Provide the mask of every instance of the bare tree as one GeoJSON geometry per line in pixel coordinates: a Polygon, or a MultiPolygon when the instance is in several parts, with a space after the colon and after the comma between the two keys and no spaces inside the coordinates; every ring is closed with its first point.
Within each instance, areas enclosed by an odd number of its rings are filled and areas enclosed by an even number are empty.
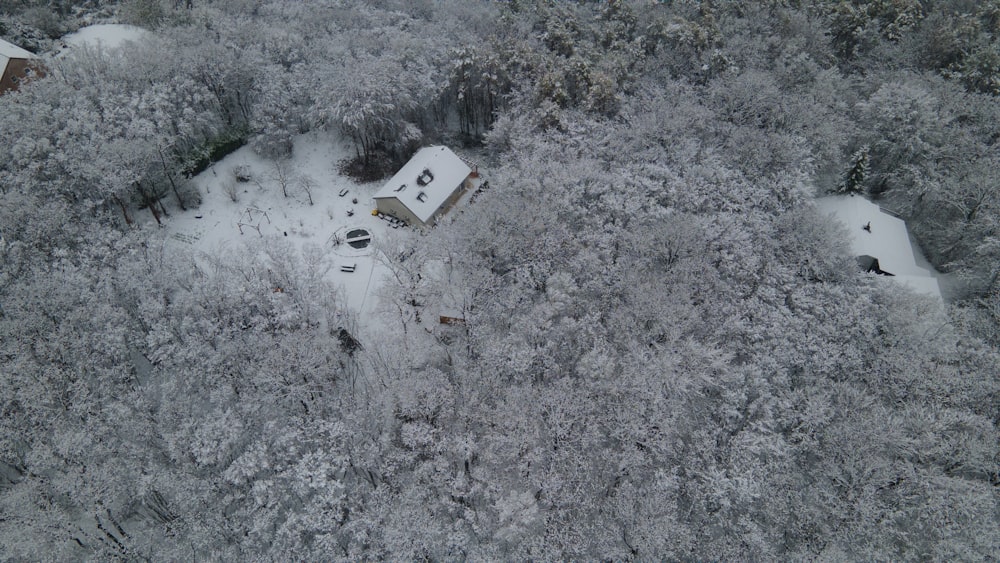
{"type": "Polygon", "coordinates": [[[312,196],[312,192],[318,185],[315,179],[308,175],[303,175],[298,180],[298,186],[306,193],[310,206],[315,205],[312,196]]]}
{"type": "Polygon", "coordinates": [[[276,182],[280,187],[284,197],[288,198],[288,189],[295,180],[295,175],[291,168],[290,160],[286,159],[273,159],[272,166],[270,175],[270,179],[276,182]]]}
{"type": "Polygon", "coordinates": [[[228,178],[223,181],[222,186],[224,192],[235,204],[240,200],[238,195],[239,191],[237,183],[235,178],[228,178]]]}

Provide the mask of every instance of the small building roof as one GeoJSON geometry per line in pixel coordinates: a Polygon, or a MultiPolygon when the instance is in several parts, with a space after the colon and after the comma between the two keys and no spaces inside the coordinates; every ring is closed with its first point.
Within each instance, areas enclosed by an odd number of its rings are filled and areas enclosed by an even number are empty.
{"type": "Polygon", "coordinates": [[[0,77],[6,69],[10,59],[34,59],[39,57],[26,50],[8,42],[0,39],[0,77]]]}
{"type": "Polygon", "coordinates": [[[389,198],[396,198],[411,211],[421,221],[426,223],[456,189],[470,175],[471,169],[453,152],[445,146],[432,146],[421,149],[374,195],[374,199],[389,198]]]}
{"type": "Polygon", "coordinates": [[[916,292],[929,294],[941,300],[938,284],[931,271],[918,265],[916,261],[913,248],[905,222],[901,219],[885,212],[877,205],[860,196],[843,195],[818,198],[816,204],[820,211],[837,219],[847,227],[852,253],[857,256],[870,256],[878,260],[879,269],[894,276],[896,280],[912,287],[916,292]]]}
{"type": "Polygon", "coordinates": [[[848,228],[852,252],[857,256],[867,255],[878,259],[880,269],[895,275],[905,275],[909,274],[928,275],[927,271],[918,267],[914,257],[905,222],[898,218],[882,212],[879,206],[859,196],[834,196],[816,199],[817,205],[822,212],[833,216],[848,228]]]}

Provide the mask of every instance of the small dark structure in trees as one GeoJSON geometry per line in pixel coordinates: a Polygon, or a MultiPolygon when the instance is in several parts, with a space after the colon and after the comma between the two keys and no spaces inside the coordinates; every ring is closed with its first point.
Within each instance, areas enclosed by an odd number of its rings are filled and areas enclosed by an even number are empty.
{"type": "Polygon", "coordinates": [[[344,327],[340,327],[337,333],[337,337],[340,343],[342,350],[350,356],[352,356],[356,351],[363,350],[362,344],[344,327]]]}

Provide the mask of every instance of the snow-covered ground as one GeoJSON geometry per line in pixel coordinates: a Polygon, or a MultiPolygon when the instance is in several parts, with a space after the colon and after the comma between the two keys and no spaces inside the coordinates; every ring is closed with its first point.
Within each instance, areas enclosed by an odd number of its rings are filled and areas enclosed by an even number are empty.
{"type": "Polygon", "coordinates": [[[122,24],[98,24],[82,28],[75,32],[67,35],[62,38],[63,43],[70,47],[86,45],[94,47],[99,46],[106,49],[116,48],[127,42],[141,42],[150,32],[140,27],[122,24]]]}
{"type": "Polygon", "coordinates": [[[377,302],[376,292],[389,270],[376,258],[373,246],[357,250],[347,243],[347,233],[362,228],[372,234],[373,243],[393,232],[396,236],[414,236],[414,232],[406,228],[393,228],[389,223],[371,214],[375,206],[371,198],[383,183],[359,184],[337,173],[337,163],[354,153],[350,145],[325,133],[311,133],[296,139],[289,169],[293,178],[288,182],[288,198],[283,195],[273,162],[260,158],[248,146],[237,150],[192,179],[204,198],[199,208],[183,212],[175,212],[164,221],[168,243],[179,249],[209,252],[223,251],[269,238],[281,238],[290,241],[300,251],[310,243],[321,248],[330,280],[342,287],[347,306],[361,317],[374,313],[377,302]],[[235,183],[233,171],[235,167],[245,167],[252,179],[246,182],[235,183]],[[311,205],[300,181],[304,176],[314,180],[311,205]],[[225,189],[226,183],[236,187],[236,203],[225,189]]]}

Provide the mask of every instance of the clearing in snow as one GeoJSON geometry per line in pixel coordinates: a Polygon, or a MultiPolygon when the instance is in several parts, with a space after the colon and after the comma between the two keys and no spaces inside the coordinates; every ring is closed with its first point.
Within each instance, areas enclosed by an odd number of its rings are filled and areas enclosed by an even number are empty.
{"type": "MultiPolygon", "coordinates": [[[[192,179],[203,198],[200,208],[174,215],[165,221],[167,240],[177,248],[207,252],[221,251],[255,239],[278,238],[290,241],[300,251],[309,244],[321,247],[327,278],[342,287],[345,306],[360,316],[369,315],[375,311],[376,299],[372,297],[388,270],[376,259],[373,245],[393,227],[370,213],[374,206],[371,196],[380,187],[381,183],[357,184],[337,172],[337,163],[350,155],[353,150],[348,144],[328,135],[313,133],[296,138],[292,157],[284,164],[292,173],[284,179],[288,196],[284,196],[276,171],[279,164],[256,155],[248,146],[240,148],[192,179]],[[352,197],[340,197],[346,189],[352,197]]],[[[396,229],[395,236],[407,236],[407,229],[396,229]]]]}
{"type": "Polygon", "coordinates": [[[142,28],[124,24],[98,24],[84,27],[73,33],[68,34],[62,38],[63,43],[70,47],[87,45],[107,49],[117,48],[127,42],[141,42],[150,32],[142,28]]]}

